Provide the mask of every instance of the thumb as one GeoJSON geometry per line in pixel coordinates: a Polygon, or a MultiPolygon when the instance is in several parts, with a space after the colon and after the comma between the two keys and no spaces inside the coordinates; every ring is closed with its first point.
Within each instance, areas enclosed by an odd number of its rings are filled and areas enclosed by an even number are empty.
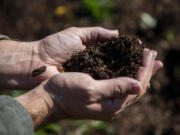
{"type": "Polygon", "coordinates": [[[142,87],[141,83],[138,81],[137,80],[126,77],[121,77],[119,78],[107,80],[100,80],[99,83],[99,91],[101,95],[102,98],[110,98],[121,97],[125,95],[132,94],[140,94],[143,88],[142,87]]]}

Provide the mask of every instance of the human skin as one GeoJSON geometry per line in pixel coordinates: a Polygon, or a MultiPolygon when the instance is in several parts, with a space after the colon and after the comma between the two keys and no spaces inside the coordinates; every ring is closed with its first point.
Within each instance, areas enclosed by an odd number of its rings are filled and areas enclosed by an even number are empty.
{"type": "Polygon", "coordinates": [[[0,89],[25,89],[29,90],[33,88],[39,84],[43,81],[58,73],[56,66],[62,66],[72,55],[80,52],[85,49],[85,45],[89,42],[109,39],[118,37],[118,30],[113,30],[115,31],[105,29],[100,27],[79,28],[75,27],[72,27],[65,30],[59,32],[55,34],[49,36],[41,40],[36,41],[32,42],[20,42],[8,40],[0,40],[0,77],[1,75],[0,84],[0,89]],[[46,72],[36,77],[32,77],[32,71],[42,66],[47,66],[46,72]]]}
{"type": "Polygon", "coordinates": [[[2,78],[0,82],[1,89],[32,89],[32,90],[16,98],[15,99],[21,103],[25,107],[32,117],[34,124],[35,129],[44,123],[56,120],[68,119],[88,119],[109,120],[113,119],[130,104],[134,103],[138,99],[144,94],[148,85],[153,72],[155,73],[158,69],[162,67],[162,63],[155,60],[156,55],[155,51],[145,49],[143,59],[143,63],[138,72],[136,80],[125,77],[121,77],[108,80],[95,80],[87,74],[79,73],[59,73],[56,68],[56,66],[62,66],[72,55],[84,50],[87,43],[90,42],[109,39],[118,37],[118,30],[112,31],[99,27],[81,28],[73,27],[49,36],[41,40],[33,42],[24,42],[8,41],[6,40],[0,41],[0,74],[2,78]],[[32,77],[32,71],[42,66],[47,66],[47,70],[41,75],[36,77],[32,77]]]}
{"type": "Polygon", "coordinates": [[[115,119],[124,109],[135,102],[144,95],[148,86],[153,73],[155,73],[158,69],[162,68],[162,63],[159,61],[155,61],[157,53],[151,50],[145,49],[143,56],[143,62],[137,74],[137,80],[125,77],[114,78],[107,80],[95,80],[90,76],[86,74],[82,73],[61,73],[54,76],[48,80],[44,82],[37,87],[27,93],[16,98],[28,111],[31,115],[33,120],[35,129],[36,129],[41,125],[45,124],[59,120],[68,119],[87,119],[102,120],[106,121],[115,119]]]}

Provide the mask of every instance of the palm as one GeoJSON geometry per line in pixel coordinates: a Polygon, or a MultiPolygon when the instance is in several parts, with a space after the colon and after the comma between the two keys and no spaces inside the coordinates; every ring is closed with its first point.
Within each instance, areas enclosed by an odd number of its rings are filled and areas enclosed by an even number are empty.
{"type": "Polygon", "coordinates": [[[58,71],[56,67],[62,67],[62,66],[66,61],[70,59],[72,55],[76,54],[84,50],[85,49],[85,45],[89,42],[100,40],[104,40],[116,37],[118,37],[118,32],[116,31],[112,31],[104,29],[99,27],[85,28],[79,28],[73,27],[68,29],[67,29],[58,33],[51,35],[39,41],[38,52],[39,50],[39,56],[41,60],[41,65],[47,67],[47,69],[43,76],[39,76],[44,80],[47,79],[54,75],[58,73],[58,71]]]}
{"type": "Polygon", "coordinates": [[[62,64],[68,60],[74,54],[79,53],[79,52],[84,50],[85,48],[86,47],[82,45],[82,42],[79,36],[78,37],[75,33],[68,31],[70,30],[66,30],[53,35],[49,36],[42,40],[40,44],[39,49],[41,56],[45,63],[49,64],[50,65],[55,65],[62,64]]]}
{"type": "Polygon", "coordinates": [[[145,92],[152,75],[153,71],[155,71],[162,67],[162,63],[159,61],[155,61],[156,57],[156,52],[145,49],[143,56],[143,60],[142,65],[139,70],[137,74],[137,80],[126,77],[122,77],[106,80],[95,80],[87,74],[81,73],[63,73],[55,76],[51,78],[48,82],[46,86],[46,91],[52,95],[55,106],[53,107],[60,111],[61,109],[60,113],[65,114],[62,118],[86,119],[87,118],[101,120],[107,120],[116,118],[118,114],[131,104],[144,95],[145,92]],[[78,105],[78,110],[76,109],[78,105]],[[157,67],[156,69],[153,67],[157,67]]]}

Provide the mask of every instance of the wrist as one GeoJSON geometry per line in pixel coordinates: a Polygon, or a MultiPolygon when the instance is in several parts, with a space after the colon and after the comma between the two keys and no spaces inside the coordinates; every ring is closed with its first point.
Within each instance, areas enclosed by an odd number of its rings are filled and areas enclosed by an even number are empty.
{"type": "Polygon", "coordinates": [[[45,82],[42,83],[42,84],[30,91],[26,93],[15,98],[18,102],[22,104],[24,107],[29,113],[32,118],[33,124],[34,122],[34,127],[35,129],[39,127],[41,125],[46,124],[52,112],[51,111],[53,107],[53,103],[50,96],[49,95],[44,89],[44,84],[45,82]]]}
{"type": "Polygon", "coordinates": [[[38,56],[38,41],[32,42],[20,42],[8,40],[1,40],[0,43],[0,55],[1,53],[0,60],[0,68],[1,66],[0,73],[1,78],[0,83],[1,89],[31,89],[42,81],[42,79],[37,78],[35,79],[33,78],[31,72],[32,74],[33,69],[38,68],[40,65],[41,67],[41,62],[38,56]]]}

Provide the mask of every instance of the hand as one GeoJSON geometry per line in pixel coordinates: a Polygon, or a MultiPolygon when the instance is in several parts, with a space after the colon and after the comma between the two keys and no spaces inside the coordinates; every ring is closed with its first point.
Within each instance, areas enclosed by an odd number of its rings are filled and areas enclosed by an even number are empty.
{"type": "Polygon", "coordinates": [[[131,94],[138,94],[142,89],[141,84],[137,81],[133,79],[124,77],[114,79],[106,80],[95,80],[87,74],[81,73],[61,73],[54,76],[49,80],[44,82],[39,86],[27,93],[16,98],[30,113],[34,122],[35,127],[37,127],[45,121],[53,121],[65,119],[88,119],[107,120],[112,119],[116,111],[125,107],[121,105],[126,100],[126,95],[131,94]]]}
{"type": "Polygon", "coordinates": [[[89,42],[100,40],[104,40],[116,37],[118,37],[118,31],[113,31],[105,29],[100,27],[80,28],[73,27],[60,32],[49,36],[39,41],[31,42],[20,42],[8,40],[4,40],[0,41],[0,77],[1,75],[0,84],[0,89],[32,89],[43,81],[58,73],[56,66],[61,65],[69,59],[72,55],[82,51],[85,49],[85,45],[89,42]],[[46,72],[39,76],[35,77],[32,76],[32,70],[42,67],[43,66],[47,66],[46,72]]]}
{"type": "Polygon", "coordinates": [[[117,30],[111,31],[113,30],[109,30],[99,27],[92,27],[82,28],[72,27],[55,34],[49,36],[39,41],[38,42],[38,52],[41,63],[41,65],[39,65],[39,67],[44,65],[47,66],[47,71],[43,74],[42,75],[37,77],[37,78],[41,78],[43,80],[48,79],[49,77],[59,73],[56,68],[56,66],[62,66],[66,61],[70,59],[72,55],[76,54],[82,51],[86,48],[86,44],[90,42],[99,41],[105,40],[113,38],[117,38],[119,34],[117,30]]]}
{"type": "Polygon", "coordinates": [[[144,94],[148,85],[153,72],[155,72],[162,67],[162,63],[159,61],[155,61],[156,53],[157,52],[145,49],[143,59],[143,63],[137,75],[137,80],[125,77],[121,77],[107,80],[95,80],[87,74],[81,73],[62,73],[57,75],[46,81],[39,86],[33,90],[21,96],[16,98],[30,113],[32,117],[36,127],[44,121],[51,121],[63,119],[84,119],[107,120],[111,120],[117,117],[119,113],[125,109],[129,105],[133,103],[144,94]]]}
{"type": "Polygon", "coordinates": [[[138,94],[140,95],[131,95],[127,96],[126,103],[125,103],[127,106],[135,102],[143,96],[146,92],[147,88],[151,87],[150,86],[150,81],[153,75],[155,75],[157,71],[163,67],[163,63],[161,61],[157,60],[155,60],[157,55],[157,52],[152,50],[150,50],[146,48],[144,50],[142,64],[140,67],[136,76],[136,79],[142,84],[143,90],[138,94]]]}
{"type": "MultiPolygon", "coordinates": [[[[157,52],[148,49],[144,49],[142,65],[139,70],[137,74],[137,80],[125,77],[121,77],[113,79],[105,80],[95,80],[87,74],[77,73],[66,73],[60,74],[51,78],[46,85],[46,90],[51,96],[54,104],[54,108],[58,110],[54,111],[57,112],[61,110],[62,117],[60,119],[68,118],[75,119],[87,119],[106,120],[110,120],[116,118],[120,112],[124,110],[127,106],[133,103],[138,99],[144,95],[149,84],[153,73],[162,68],[162,62],[156,60],[157,52]]],[[[54,119],[59,119],[58,117],[54,119]]],[[[57,116],[59,115],[54,115],[57,116]]]]}

